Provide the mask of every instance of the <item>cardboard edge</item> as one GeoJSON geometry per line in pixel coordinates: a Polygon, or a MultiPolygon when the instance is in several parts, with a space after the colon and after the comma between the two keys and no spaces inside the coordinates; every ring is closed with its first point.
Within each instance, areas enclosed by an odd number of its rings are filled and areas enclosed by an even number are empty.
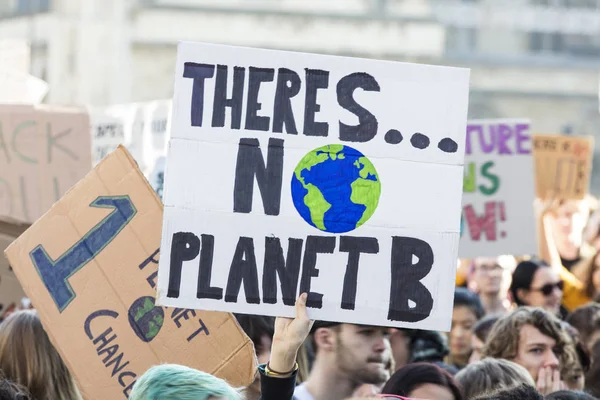
{"type": "MultiPolygon", "coordinates": [[[[244,383],[243,385],[244,387],[249,386],[255,381],[258,370],[258,362],[253,343],[251,340],[239,326],[237,320],[234,315],[229,312],[230,316],[238,326],[242,334],[247,338],[242,345],[241,345],[217,366],[209,373],[216,375],[221,371],[222,371],[229,361],[230,360],[238,356],[242,351],[246,352],[250,357],[251,355],[252,368],[249,376],[243,378],[244,383]]],[[[239,364],[233,364],[231,365],[239,366],[239,364]]]]}

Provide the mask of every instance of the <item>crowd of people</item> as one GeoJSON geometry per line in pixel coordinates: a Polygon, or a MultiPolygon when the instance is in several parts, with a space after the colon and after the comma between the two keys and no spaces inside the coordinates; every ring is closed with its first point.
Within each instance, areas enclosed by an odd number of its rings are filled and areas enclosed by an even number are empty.
{"type": "MultiPolygon", "coordinates": [[[[600,212],[588,198],[582,201],[536,202],[539,236],[539,254],[535,256],[504,256],[458,261],[451,330],[447,333],[309,320],[304,293],[296,302],[296,319],[246,315],[236,315],[239,324],[254,344],[259,364],[256,381],[248,388],[235,388],[215,376],[180,365],[167,364],[154,366],[138,379],[130,395],[130,400],[340,400],[360,398],[455,400],[496,399],[600,399],[600,292],[600,212]]],[[[75,381],[44,330],[35,309],[10,312],[0,323],[0,400],[73,400],[81,398],[75,381]]]]}

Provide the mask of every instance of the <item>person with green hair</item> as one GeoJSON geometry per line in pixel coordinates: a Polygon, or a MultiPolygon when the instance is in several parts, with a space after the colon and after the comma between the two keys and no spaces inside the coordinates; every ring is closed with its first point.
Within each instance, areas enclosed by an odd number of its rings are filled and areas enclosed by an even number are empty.
{"type": "Polygon", "coordinates": [[[130,395],[129,400],[244,400],[240,392],[233,388],[225,381],[210,374],[204,372],[180,365],[172,364],[163,364],[151,368],[138,379],[130,395]]]}

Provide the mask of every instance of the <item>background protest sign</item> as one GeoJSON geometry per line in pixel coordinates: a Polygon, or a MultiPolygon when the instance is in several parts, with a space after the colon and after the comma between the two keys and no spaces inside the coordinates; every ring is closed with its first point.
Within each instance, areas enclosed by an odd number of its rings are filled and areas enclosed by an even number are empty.
{"type": "Polygon", "coordinates": [[[460,258],[493,257],[505,254],[524,255],[537,253],[535,219],[533,207],[534,197],[534,181],[532,165],[530,123],[526,120],[477,120],[469,121],[467,128],[463,194],[463,212],[461,222],[461,238],[459,252],[460,258]]]}
{"type": "Polygon", "coordinates": [[[172,104],[172,100],[157,100],[149,102],[112,105],[101,109],[96,108],[91,111],[92,123],[93,157],[95,165],[116,148],[119,144],[123,144],[135,158],[144,174],[148,178],[151,185],[161,198],[163,183],[164,165],[168,140],[167,132],[169,124],[172,104]]]}
{"type": "Polygon", "coordinates": [[[4,249],[18,236],[26,230],[27,224],[18,224],[0,220],[0,250],[3,252],[0,255],[0,316],[12,305],[19,306],[25,294],[22,288],[3,253],[4,249]]]}
{"type": "Polygon", "coordinates": [[[24,222],[33,222],[49,209],[67,190],[84,176],[91,169],[91,153],[90,124],[88,114],[82,110],[40,106],[18,105],[0,105],[0,219],[7,218],[24,222]]]}
{"type": "Polygon", "coordinates": [[[405,326],[439,330],[449,330],[459,236],[469,71],[462,69],[181,42],[178,52],[172,127],[167,161],[164,192],[165,212],[162,247],[164,254],[159,267],[159,302],[164,305],[268,315],[294,316],[294,301],[300,292],[309,292],[308,304],[310,318],[388,326],[405,326]]]}
{"type": "Polygon", "coordinates": [[[583,199],[588,192],[592,167],[593,149],[593,137],[578,137],[555,135],[543,135],[535,134],[533,138],[534,144],[533,150],[535,159],[536,189],[537,197],[547,199],[549,194],[558,199],[583,199]]]}
{"type": "Polygon", "coordinates": [[[23,287],[38,311],[45,329],[76,379],[85,399],[126,399],[136,381],[150,366],[166,362],[182,364],[205,371],[226,379],[234,385],[247,385],[253,381],[256,368],[253,344],[243,332],[231,314],[155,307],[155,295],[162,213],[161,203],[142,175],[131,156],[121,147],[102,162],[6,250],[7,257],[23,287]]]}

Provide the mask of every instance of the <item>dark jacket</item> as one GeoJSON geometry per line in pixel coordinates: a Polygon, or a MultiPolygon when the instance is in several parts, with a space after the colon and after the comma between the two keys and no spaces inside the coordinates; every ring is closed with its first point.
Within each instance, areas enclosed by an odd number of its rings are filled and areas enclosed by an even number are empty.
{"type": "Polygon", "coordinates": [[[259,366],[261,390],[261,400],[293,400],[293,396],[296,383],[296,379],[297,371],[291,376],[287,378],[278,378],[270,377],[265,374],[265,364],[259,366]]]}

